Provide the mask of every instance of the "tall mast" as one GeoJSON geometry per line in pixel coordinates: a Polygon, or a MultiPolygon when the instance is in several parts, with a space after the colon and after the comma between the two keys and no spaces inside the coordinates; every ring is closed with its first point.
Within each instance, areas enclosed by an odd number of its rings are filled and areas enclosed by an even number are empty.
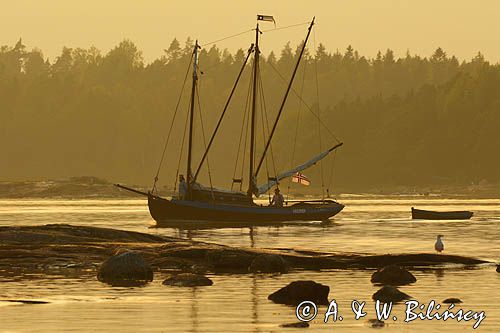
{"type": "Polygon", "coordinates": [[[251,130],[250,147],[249,170],[249,183],[247,193],[248,196],[252,197],[254,188],[254,183],[253,181],[254,177],[255,143],[255,129],[256,111],[257,89],[257,81],[259,58],[260,51],[259,48],[259,24],[257,23],[255,31],[256,31],[255,52],[254,56],[253,77],[253,81],[251,122],[251,130]]]}
{"type": "Polygon", "coordinates": [[[264,149],[263,153],[259,162],[254,176],[257,177],[258,173],[259,172],[265,158],[265,156],[269,147],[274,133],[283,110],[289,93],[291,89],[293,82],[301,60],[306,47],[307,42],[309,38],[313,25],[314,25],[315,17],[313,19],[309,26],[307,34],[303,44],[297,61],[293,72],[279,110],[268,139],[264,149]]]}
{"type": "Polygon", "coordinates": [[[188,145],[187,168],[187,194],[186,192],[187,199],[191,199],[192,172],[191,168],[192,154],[193,125],[196,88],[198,77],[197,73],[198,59],[198,50],[200,47],[197,40],[196,40],[193,53],[194,55],[193,67],[192,84],[191,99],[190,104],[189,127],[189,132],[188,134],[189,138],[188,145]]]}

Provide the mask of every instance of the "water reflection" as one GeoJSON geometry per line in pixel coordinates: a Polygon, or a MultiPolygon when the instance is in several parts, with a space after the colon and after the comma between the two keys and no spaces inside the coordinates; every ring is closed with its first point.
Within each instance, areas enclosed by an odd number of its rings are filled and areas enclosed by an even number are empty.
{"type": "MultiPolygon", "coordinates": [[[[283,275],[222,275],[210,276],[214,281],[213,287],[181,288],[162,286],[162,273],[157,273],[153,282],[142,288],[112,288],[97,282],[91,272],[77,272],[72,280],[61,275],[48,277],[42,274],[26,276],[15,275],[3,276],[1,299],[35,299],[49,301],[51,304],[31,305],[15,305],[0,301],[2,316],[2,331],[30,331],[34,328],[43,332],[58,330],[88,331],[93,330],[122,332],[125,328],[130,331],[263,332],[279,330],[279,324],[296,321],[293,308],[275,304],[267,300],[268,295],[292,281],[302,279],[310,279],[331,286],[330,298],[337,299],[340,309],[348,313],[352,299],[366,300],[370,318],[374,317],[371,295],[378,289],[369,282],[372,271],[356,270],[328,270],[317,272],[294,271],[283,275]]],[[[0,225],[63,223],[109,227],[237,246],[260,248],[294,248],[305,251],[346,251],[382,254],[397,253],[433,252],[436,234],[445,234],[445,253],[472,256],[500,262],[500,200],[363,197],[340,199],[347,208],[328,223],[301,223],[293,225],[191,230],[150,228],[155,223],[150,217],[145,200],[0,200],[0,225]],[[412,206],[448,210],[472,209],[476,215],[469,221],[411,221],[408,208],[412,206]]],[[[413,271],[418,283],[400,288],[422,302],[455,297],[462,299],[464,308],[487,311],[487,318],[480,328],[481,332],[497,332],[500,321],[500,294],[497,290],[500,276],[492,265],[477,268],[445,267],[413,271]]],[[[452,332],[471,329],[471,325],[466,323],[429,321],[407,324],[398,321],[389,323],[383,330],[412,332],[429,331],[452,332]]],[[[371,332],[365,321],[356,321],[348,315],[342,323],[325,325],[318,319],[311,324],[311,331],[371,332]]],[[[394,309],[400,314],[405,313],[401,304],[394,309]]]]}

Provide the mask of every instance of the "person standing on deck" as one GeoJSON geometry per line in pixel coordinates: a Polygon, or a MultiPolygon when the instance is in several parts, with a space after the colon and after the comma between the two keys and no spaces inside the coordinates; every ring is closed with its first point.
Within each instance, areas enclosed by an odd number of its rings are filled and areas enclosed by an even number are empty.
{"type": "Polygon", "coordinates": [[[179,175],[179,198],[180,200],[184,200],[186,198],[187,190],[187,184],[183,175],[179,175]]]}
{"type": "Polygon", "coordinates": [[[275,189],[275,194],[274,194],[272,199],[270,203],[271,206],[279,207],[283,207],[284,202],[284,198],[280,191],[278,187],[275,189]]]}

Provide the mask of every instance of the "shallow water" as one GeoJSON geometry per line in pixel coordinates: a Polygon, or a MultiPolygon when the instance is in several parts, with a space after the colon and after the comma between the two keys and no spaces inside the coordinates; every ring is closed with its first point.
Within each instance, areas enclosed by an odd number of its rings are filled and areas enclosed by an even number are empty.
{"type": "MultiPolygon", "coordinates": [[[[211,275],[215,285],[210,287],[190,288],[165,287],[161,283],[163,276],[157,274],[153,283],[141,288],[113,288],[99,282],[92,276],[83,276],[78,279],[39,276],[19,278],[3,277],[0,295],[0,332],[23,331],[120,331],[201,332],[263,332],[292,330],[278,327],[283,323],[296,322],[295,308],[274,304],[266,299],[269,294],[292,281],[299,279],[311,279],[330,286],[330,299],[335,299],[345,320],[324,324],[322,320],[326,307],[320,307],[318,317],[312,322],[309,330],[326,332],[333,329],[347,332],[370,331],[368,320],[376,317],[371,295],[379,288],[369,282],[372,271],[354,270],[325,270],[320,272],[296,271],[282,275],[211,275]],[[365,308],[368,316],[356,321],[351,310],[352,299],[367,301],[365,308]],[[19,304],[2,301],[8,299],[44,300],[51,303],[37,305],[19,304]]],[[[118,228],[163,235],[187,237],[192,239],[238,246],[277,248],[297,248],[326,251],[347,251],[371,253],[432,252],[436,234],[444,234],[445,253],[472,256],[493,261],[500,261],[500,199],[459,199],[357,196],[343,196],[338,199],[347,206],[330,224],[318,223],[303,223],[291,226],[230,229],[186,230],[151,228],[155,223],[150,218],[145,200],[0,200],[0,225],[40,225],[50,223],[64,223],[118,228]],[[471,221],[413,221],[409,219],[411,206],[440,210],[473,210],[475,214],[471,221]]],[[[455,296],[465,301],[454,309],[485,311],[486,317],[477,331],[496,332],[500,329],[500,293],[498,287],[500,276],[491,265],[474,269],[464,269],[460,267],[413,271],[418,280],[414,285],[400,288],[423,303],[455,296]]],[[[404,323],[405,304],[398,304],[391,314],[398,316],[398,321],[387,320],[383,330],[397,332],[438,331],[442,332],[471,331],[474,320],[467,322],[427,320],[404,323]]]]}

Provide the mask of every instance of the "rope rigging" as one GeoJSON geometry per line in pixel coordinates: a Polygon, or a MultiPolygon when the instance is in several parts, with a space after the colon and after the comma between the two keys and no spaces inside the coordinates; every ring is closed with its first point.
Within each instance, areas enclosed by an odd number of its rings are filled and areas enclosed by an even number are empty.
{"type": "Polygon", "coordinates": [[[215,44],[215,43],[229,39],[240,36],[241,35],[254,31],[256,29],[250,29],[239,33],[222,38],[208,43],[201,45],[201,47],[206,47],[204,46],[215,44]]]}
{"type": "MultiPolygon", "coordinates": [[[[317,56],[314,57],[315,71],[316,93],[317,102],[318,108],[318,127],[319,147],[319,151],[321,154],[322,150],[322,146],[321,125],[321,117],[320,119],[321,111],[319,95],[319,84],[318,77],[317,60],[317,56]]],[[[325,196],[324,175],[323,167],[323,163],[324,162],[320,161],[321,186],[322,192],[322,199],[324,200],[325,196]]],[[[314,49],[316,49],[316,47],[315,30],[313,33],[313,41],[314,49]]]]}
{"type": "Polygon", "coordinates": [[[274,29],[263,30],[262,32],[266,33],[267,32],[271,32],[286,29],[301,26],[305,25],[309,25],[311,22],[312,21],[308,21],[306,22],[300,23],[287,26],[283,27],[274,28],[274,29]]]}
{"type": "Polygon", "coordinates": [[[177,189],[177,181],[179,174],[180,166],[182,159],[184,149],[183,149],[185,142],[187,131],[189,119],[189,112],[190,111],[186,112],[186,117],[183,135],[181,145],[178,163],[174,180],[174,193],[177,189]]]}
{"type": "MultiPolygon", "coordinates": [[[[297,115],[297,119],[293,144],[292,153],[290,164],[290,168],[294,167],[295,154],[297,142],[298,132],[300,121],[301,111],[303,103],[303,99],[299,99],[299,105],[297,115]]],[[[301,85],[300,96],[302,96],[304,87],[307,62],[304,62],[303,67],[302,83],[301,85]]],[[[287,190],[287,194],[286,195],[288,201],[289,199],[290,188],[292,181],[293,180],[289,179],[288,182],[287,190]]]]}
{"type": "MultiPolygon", "coordinates": [[[[209,45],[213,45],[213,44],[240,36],[250,32],[255,31],[254,27],[253,29],[246,30],[226,37],[200,45],[202,47],[208,46],[209,45]]],[[[312,23],[309,21],[305,22],[291,25],[288,26],[265,30],[261,31],[264,33],[267,32],[271,32],[301,26],[306,25],[312,23]]]]}
{"type": "MultiPolygon", "coordinates": [[[[260,105],[261,113],[262,133],[263,143],[265,143],[268,136],[269,130],[267,111],[265,103],[265,99],[263,91],[263,86],[260,74],[259,72],[258,79],[258,86],[260,94],[260,105]],[[268,132],[266,135],[266,128],[268,132]],[[265,116],[265,121],[264,119],[265,116]]],[[[274,173],[273,174],[275,179],[277,178],[276,167],[274,159],[273,150],[272,152],[272,145],[270,148],[270,152],[273,169],[274,173]]],[[[268,181],[270,180],[270,176],[268,162],[268,157],[266,154],[265,158],[266,176],[268,181]]],[[[268,199],[270,203],[271,201],[270,192],[268,190],[268,199]]]]}
{"type": "MultiPolygon", "coordinates": [[[[258,78],[259,85],[261,104],[262,132],[263,130],[263,142],[264,144],[269,136],[270,131],[269,128],[269,123],[266,106],[263,86],[261,77],[260,72],[258,78]],[[265,121],[264,119],[265,116],[265,121]],[[267,129],[267,134],[266,132],[267,129]]],[[[274,178],[277,179],[277,170],[273,152],[272,144],[269,146],[274,178]]],[[[267,182],[270,179],[269,174],[268,161],[267,154],[265,157],[266,170],[267,182]]],[[[269,199],[270,201],[270,194],[268,191],[269,199]]]]}
{"type": "MultiPolygon", "coordinates": [[[[250,148],[250,154],[254,159],[249,161],[250,167],[249,189],[247,193],[252,197],[252,193],[259,195],[258,189],[253,189],[253,181],[257,176],[262,163],[265,163],[267,181],[273,181],[266,186],[279,185],[278,174],[271,140],[273,136],[290,91],[298,98],[299,102],[291,160],[292,167],[295,160],[299,127],[301,120],[301,112],[303,107],[311,113],[317,121],[320,153],[323,149],[322,135],[323,129],[336,141],[340,144],[340,141],[321,119],[321,113],[319,93],[318,64],[317,55],[314,60],[316,91],[317,111],[310,107],[304,100],[302,96],[304,91],[307,60],[303,62],[302,84],[300,90],[300,95],[293,87],[293,81],[306,47],[307,40],[315,20],[308,22],[262,31],[251,29],[201,45],[206,46],[254,31],[258,34],[264,32],[270,32],[310,24],[308,33],[300,52],[290,80],[285,79],[271,62],[267,62],[275,73],[288,85],[276,118],[270,125],[269,122],[263,85],[258,58],[258,53],[251,66],[245,65],[251,52],[259,52],[258,48],[252,51],[253,43],[250,48],[215,129],[207,145],[204,127],[200,96],[201,85],[197,80],[197,73],[203,74],[195,64],[194,68],[190,110],[186,116],[179,157],[174,183],[174,192],[177,188],[177,183],[189,123],[190,129],[188,133],[192,133],[194,106],[196,100],[205,152],[196,171],[192,180],[194,182],[205,160],[207,164],[208,179],[210,183],[212,197],[214,197],[214,190],[208,153],[241,76],[246,67],[253,71],[249,84],[245,105],[231,187],[231,191],[236,183],[240,183],[238,190],[242,191],[247,151],[250,148]],[[255,134],[259,116],[258,111],[262,112],[260,118],[264,148],[260,161],[255,161],[255,148],[257,141],[255,134]],[[236,178],[238,171],[241,164],[240,178],[236,178]],[[255,162],[258,162],[257,167],[253,170],[255,162]],[[250,123],[252,129],[249,134],[250,123]],[[269,150],[269,154],[265,153],[269,150]]],[[[153,193],[157,192],[157,182],[163,163],[167,156],[167,150],[184,93],[187,80],[195,55],[193,52],[184,78],[164,145],[158,168],[155,175],[152,189],[153,193]]],[[[324,160],[320,165],[322,199],[325,200],[325,177],[323,168],[324,160]]],[[[191,144],[192,136],[190,135],[188,158],[188,183],[191,173],[191,144]]],[[[332,159],[332,172],[328,178],[328,186],[332,182],[335,153],[332,159]]],[[[288,183],[287,200],[290,192],[291,178],[288,183]]],[[[284,173],[279,175],[280,179],[291,176],[284,173]]],[[[316,48],[315,31],[313,35],[314,47],[316,48]]],[[[270,186],[267,190],[270,199],[270,186]]],[[[326,191],[329,198],[329,191],[327,187],[326,191]]],[[[302,168],[311,167],[311,164],[302,168]]],[[[261,192],[265,191],[263,186],[261,192]]],[[[333,147],[330,151],[337,147],[333,147]]]]}
{"type": "MultiPolygon", "coordinates": [[[[247,144],[249,140],[248,139],[248,134],[251,122],[250,117],[251,119],[251,103],[250,88],[249,90],[248,101],[246,113],[247,116],[246,121],[246,125],[245,136],[242,155],[243,155],[241,167],[240,180],[241,180],[240,185],[240,191],[244,190],[243,189],[242,187],[243,185],[243,177],[245,164],[246,156],[247,144]]],[[[250,80],[250,85],[252,82],[252,80],[250,80]]]]}
{"type": "MultiPolygon", "coordinates": [[[[207,146],[203,122],[202,111],[199,94],[200,86],[198,82],[197,85],[196,94],[198,106],[199,112],[198,111],[201,126],[203,142],[205,147],[205,150],[207,150],[207,146]]],[[[214,198],[213,186],[210,167],[209,158],[207,154],[206,158],[207,164],[207,169],[210,186],[211,190],[212,198],[214,198]]]]}
{"type": "Polygon", "coordinates": [[[193,181],[195,181],[203,164],[206,157],[219,129],[223,119],[227,111],[231,101],[240,79],[246,66],[246,64],[250,56],[253,51],[254,44],[251,44],[250,49],[249,47],[248,53],[238,74],[237,78],[230,93],[223,110],[220,116],[216,126],[211,137],[207,147],[205,147],[205,152],[202,157],[194,176],[193,181]]]}
{"type": "Polygon", "coordinates": [[[154,178],[154,182],[152,188],[152,193],[157,192],[156,184],[158,180],[158,178],[161,168],[163,162],[166,154],[166,150],[169,142],[173,127],[182,97],[185,86],[192,62],[193,60],[194,54],[192,54],[190,60],[189,65],[188,65],[179,96],[176,105],[174,112],[173,118],[165,141],[163,150],[157,170],[157,171],[154,178]]]}
{"type": "Polygon", "coordinates": [[[251,96],[252,78],[249,81],[249,87],[247,91],[247,95],[246,99],[242,125],[241,127],[237,153],[236,156],[236,160],[233,175],[233,180],[231,186],[231,190],[233,190],[239,159],[241,148],[241,144],[243,140],[243,133],[246,133],[245,136],[243,148],[243,154],[241,172],[239,179],[240,184],[239,189],[241,192],[243,183],[243,174],[245,159],[245,154],[247,142],[248,129],[249,125],[249,119],[248,121],[249,116],[250,102],[251,96]],[[246,130],[244,131],[245,127],[246,123],[246,130]]]}
{"type": "MultiPolygon", "coordinates": [[[[296,91],[292,86],[291,90],[297,98],[299,98],[308,111],[320,122],[323,127],[334,140],[339,143],[341,142],[337,137],[328,127],[318,116],[312,109],[296,91]]],[[[287,81],[282,75],[272,64],[273,63],[268,63],[270,66],[278,75],[284,82],[288,82],[287,81]]]]}

